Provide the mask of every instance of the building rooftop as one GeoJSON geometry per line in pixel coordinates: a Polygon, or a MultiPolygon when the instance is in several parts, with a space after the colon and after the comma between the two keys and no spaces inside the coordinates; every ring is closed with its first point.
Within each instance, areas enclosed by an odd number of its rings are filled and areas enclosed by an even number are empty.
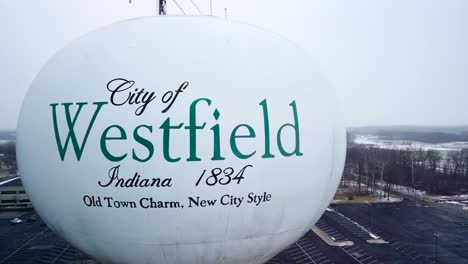
{"type": "Polygon", "coordinates": [[[3,181],[0,182],[0,188],[3,187],[16,187],[23,186],[22,182],[20,177],[17,177],[3,181]]]}

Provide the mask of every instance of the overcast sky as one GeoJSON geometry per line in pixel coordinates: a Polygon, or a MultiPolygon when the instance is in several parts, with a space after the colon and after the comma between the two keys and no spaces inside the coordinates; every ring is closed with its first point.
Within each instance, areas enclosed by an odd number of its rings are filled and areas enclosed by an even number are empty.
{"type": "MultiPolygon", "coordinates": [[[[468,125],[468,1],[464,0],[321,0],[213,0],[214,15],[225,17],[225,7],[229,19],[249,22],[282,34],[304,47],[319,64],[336,90],[344,111],[346,126],[382,125],[468,125]]],[[[124,19],[156,14],[156,0],[118,0],[0,0],[0,128],[15,128],[22,100],[30,83],[47,59],[68,42],[93,29],[124,19]]],[[[187,14],[198,14],[196,7],[188,0],[175,0],[187,14]]],[[[192,0],[205,15],[210,13],[209,0],[192,0]]],[[[169,14],[182,14],[173,0],[167,0],[169,14]]]]}

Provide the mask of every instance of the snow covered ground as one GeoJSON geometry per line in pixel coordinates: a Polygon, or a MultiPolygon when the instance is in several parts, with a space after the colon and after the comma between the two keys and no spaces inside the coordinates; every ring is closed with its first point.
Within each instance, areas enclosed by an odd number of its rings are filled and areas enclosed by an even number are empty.
{"type": "MultiPolygon", "coordinates": [[[[468,210],[468,194],[455,195],[451,196],[443,196],[431,195],[424,191],[411,188],[406,186],[396,185],[392,184],[392,190],[413,197],[423,200],[440,203],[445,203],[454,205],[459,206],[464,210],[468,210]]],[[[383,197],[385,193],[379,194],[383,191],[380,189],[376,189],[374,195],[375,201],[373,202],[380,203],[399,202],[403,199],[394,195],[390,195],[390,198],[383,197]],[[382,196],[382,198],[378,197],[382,196]]],[[[355,189],[358,185],[356,181],[353,180],[350,187],[355,189]]],[[[381,188],[385,186],[385,183],[377,182],[377,186],[381,188]]],[[[342,203],[343,201],[338,200],[334,200],[333,203],[342,203]]],[[[367,186],[365,184],[361,183],[361,186],[364,190],[367,186]]]]}
{"type": "MultiPolygon", "coordinates": [[[[368,196],[359,197],[355,197],[355,200],[345,200],[341,199],[333,200],[332,203],[390,203],[401,202],[404,198],[391,194],[390,197],[386,197],[386,193],[380,189],[376,189],[372,195],[368,196]]],[[[340,188],[337,192],[344,193],[350,191],[352,192],[357,190],[358,185],[357,181],[351,180],[350,185],[345,188],[340,188]]],[[[361,183],[361,189],[364,193],[367,188],[366,184],[361,183]]],[[[383,185],[378,185],[381,186],[383,185]]]]}
{"type": "Polygon", "coordinates": [[[459,206],[464,210],[468,210],[468,194],[457,195],[449,196],[440,196],[427,194],[425,191],[417,190],[417,189],[413,191],[413,189],[409,187],[396,185],[397,186],[393,185],[395,190],[410,196],[414,196],[420,199],[429,201],[433,202],[450,204],[454,205],[459,206]]]}
{"type": "Polygon", "coordinates": [[[445,152],[450,151],[458,151],[468,147],[468,142],[453,142],[437,144],[424,143],[413,141],[397,140],[393,140],[381,139],[380,137],[372,135],[356,135],[354,143],[358,144],[367,145],[371,145],[378,148],[393,149],[404,149],[411,148],[416,149],[431,150],[437,150],[445,152]]]}

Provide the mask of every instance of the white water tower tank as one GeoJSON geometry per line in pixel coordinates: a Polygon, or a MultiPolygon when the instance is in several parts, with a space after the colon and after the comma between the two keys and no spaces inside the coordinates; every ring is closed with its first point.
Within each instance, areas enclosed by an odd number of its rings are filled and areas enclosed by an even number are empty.
{"type": "Polygon", "coordinates": [[[17,140],[18,161],[23,183],[36,210],[49,227],[80,250],[104,263],[264,263],[297,240],[315,224],[333,197],[341,177],[345,155],[345,132],[338,113],[336,100],[330,85],[304,51],[283,37],[253,26],[209,17],[175,17],[140,18],[111,25],[90,33],[72,42],[51,58],[34,80],[24,101],[18,125],[17,140]]]}

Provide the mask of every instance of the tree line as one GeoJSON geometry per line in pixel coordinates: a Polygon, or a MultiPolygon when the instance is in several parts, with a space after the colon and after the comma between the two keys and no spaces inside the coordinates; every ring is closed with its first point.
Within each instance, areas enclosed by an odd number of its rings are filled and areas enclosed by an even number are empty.
{"type": "Polygon", "coordinates": [[[13,141],[9,141],[9,142],[2,144],[0,144],[0,168],[2,167],[11,170],[11,172],[16,172],[17,165],[16,162],[16,151],[15,142],[13,141]]]}
{"type": "Polygon", "coordinates": [[[464,149],[460,151],[452,151],[444,152],[433,149],[416,149],[412,148],[402,149],[386,149],[363,145],[350,144],[347,151],[345,172],[342,181],[342,185],[346,186],[353,182],[357,183],[358,192],[374,193],[379,190],[378,194],[387,197],[391,190],[397,186],[403,186],[425,191],[431,194],[444,195],[459,194],[468,191],[468,149],[464,149]]]}

